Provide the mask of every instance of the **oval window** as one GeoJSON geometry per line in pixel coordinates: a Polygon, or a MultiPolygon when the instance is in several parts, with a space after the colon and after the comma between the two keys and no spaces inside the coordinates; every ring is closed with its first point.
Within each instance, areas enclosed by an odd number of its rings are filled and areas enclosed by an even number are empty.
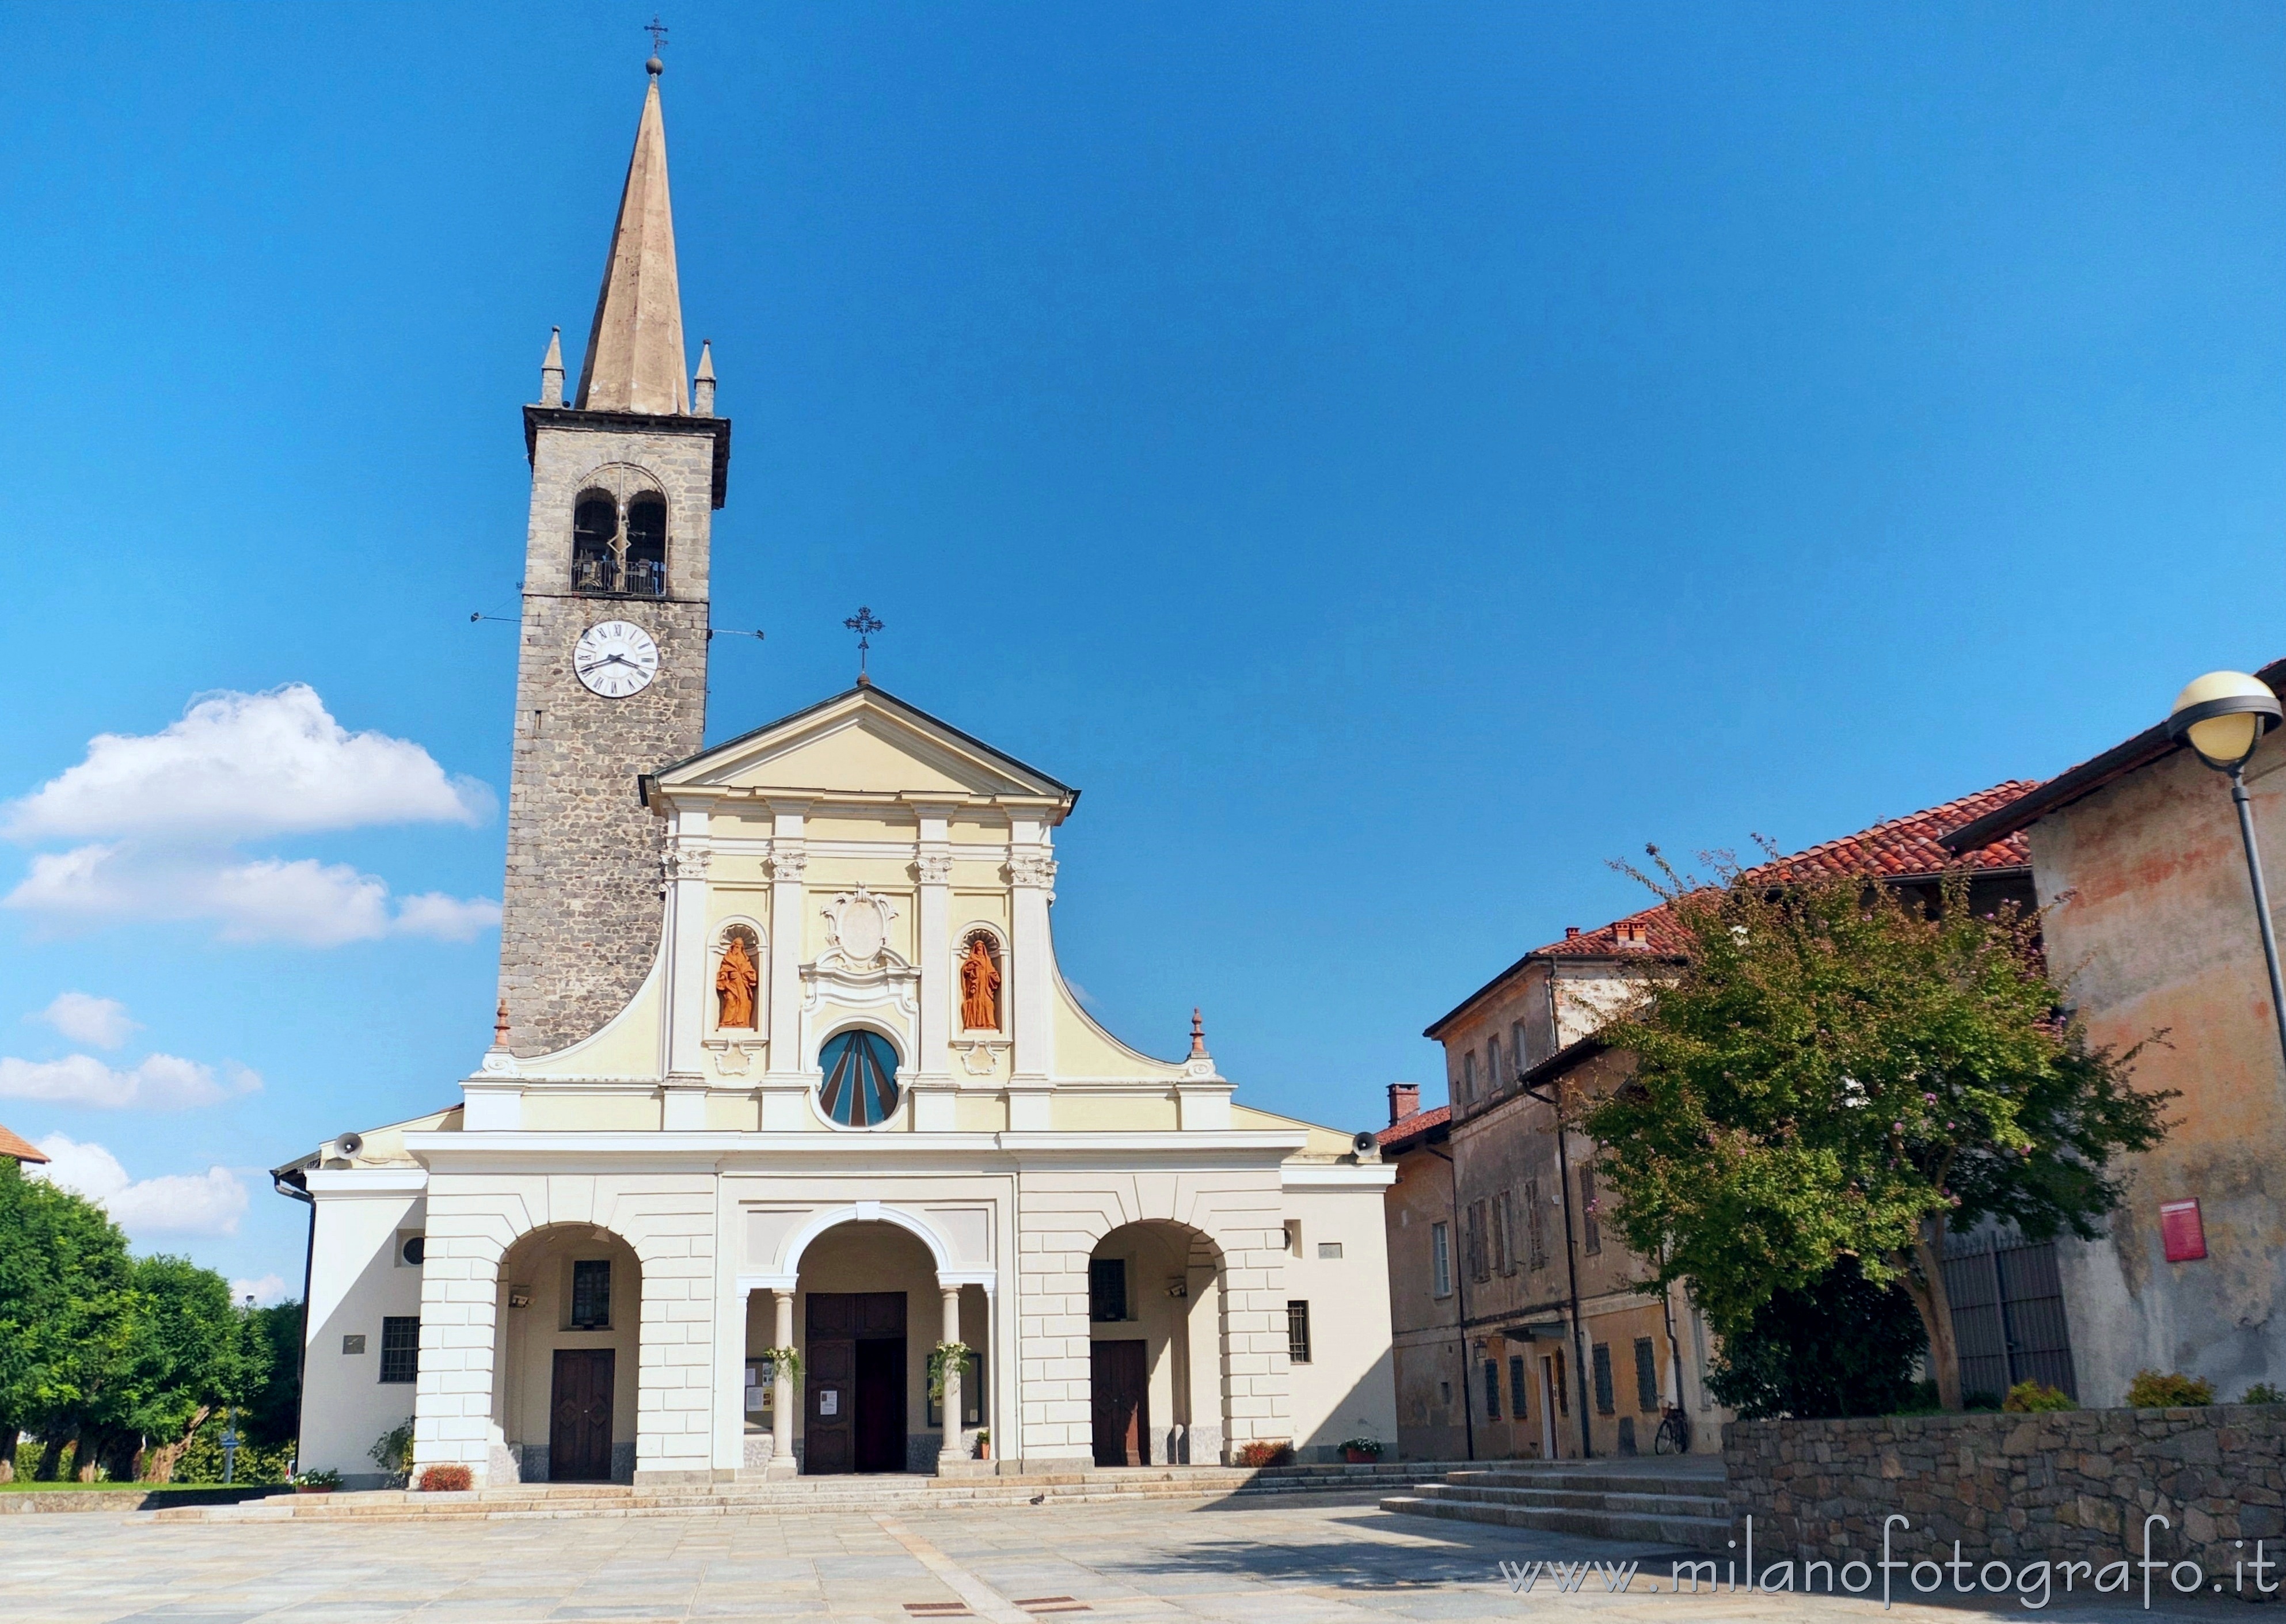
{"type": "Polygon", "coordinates": [[[820,1050],[820,1063],[824,1075],[819,1099],[825,1114],[838,1124],[863,1128],[882,1122],[895,1110],[898,1099],[895,1052],[885,1037],[870,1030],[854,1029],[834,1035],[820,1050]]]}

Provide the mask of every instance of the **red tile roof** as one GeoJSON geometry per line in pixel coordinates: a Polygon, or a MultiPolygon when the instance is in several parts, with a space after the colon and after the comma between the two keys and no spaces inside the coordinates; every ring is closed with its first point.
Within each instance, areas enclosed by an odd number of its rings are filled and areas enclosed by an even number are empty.
{"type": "Polygon", "coordinates": [[[1418,1111],[1380,1131],[1377,1137],[1383,1152],[1410,1147],[1413,1141],[1447,1123],[1451,1115],[1449,1105],[1424,1111],[1418,1111]]]}
{"type": "MultiPolygon", "coordinates": [[[[2039,786],[2035,780],[2014,780],[1808,848],[1747,871],[1750,876],[1775,876],[1782,867],[1824,875],[1873,875],[1892,880],[1932,878],[1952,867],[1990,871],[2030,867],[2029,848],[2022,832],[2011,832],[1988,845],[1957,855],[1943,842],[1943,837],[2012,804],[2039,786]]],[[[1578,931],[1531,950],[1424,1031],[1431,1037],[1484,996],[1536,958],[1620,958],[1636,954],[1675,955],[1683,950],[1682,934],[1667,904],[1661,903],[1595,929],[1578,931]]]]}
{"type": "Polygon", "coordinates": [[[3,1125],[0,1125],[0,1157],[12,1158],[20,1163],[45,1163],[51,1159],[35,1147],[3,1125]]]}

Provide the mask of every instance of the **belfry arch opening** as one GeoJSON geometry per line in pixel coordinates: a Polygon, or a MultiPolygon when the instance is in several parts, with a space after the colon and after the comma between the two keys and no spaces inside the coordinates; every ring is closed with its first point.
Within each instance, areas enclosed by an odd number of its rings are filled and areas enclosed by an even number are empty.
{"type": "Polygon", "coordinates": [[[1094,1462],[1100,1467],[1218,1463],[1226,1440],[1221,1252],[1204,1233],[1172,1221],[1148,1220],[1115,1228],[1097,1242],[1090,1257],[1088,1287],[1091,1407],[1094,1462]]]}
{"type": "Polygon", "coordinates": [[[599,471],[573,501],[571,582],[575,592],[599,595],[661,597],[667,594],[668,508],[664,495],[643,471],[630,465],[614,465],[599,471]]]}
{"type": "Polygon", "coordinates": [[[577,1224],[546,1226],[520,1237],[501,1259],[494,1340],[493,1418],[516,1478],[526,1482],[632,1482],[635,1467],[642,1273],[640,1262],[629,1243],[603,1226],[577,1224]]]}

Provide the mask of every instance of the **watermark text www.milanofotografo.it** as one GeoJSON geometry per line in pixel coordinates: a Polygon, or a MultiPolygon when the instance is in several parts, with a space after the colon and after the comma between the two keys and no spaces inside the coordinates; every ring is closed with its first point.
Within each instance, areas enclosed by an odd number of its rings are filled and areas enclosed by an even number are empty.
{"type": "MultiPolygon", "coordinates": [[[[2171,1561],[2150,1552],[2153,1529],[2171,1529],[2169,1518],[2155,1513],[2143,1518],[2142,1556],[2109,1561],[2034,1559],[1975,1561],[1953,1541],[1950,1559],[1896,1555],[1893,1542],[1900,1531],[1910,1536],[1910,1518],[1896,1513],[1885,1519],[1880,1560],[1783,1557],[1756,1568],[1753,1518],[1746,1518],[1744,1552],[1729,1557],[1672,1560],[1667,1583],[1645,1572],[1651,1594],[1684,1595],[1779,1594],[1801,1589],[1864,1596],[1877,1589],[1886,1608],[1898,1596],[1936,1593],[2011,1595],[2027,1610],[2043,1610],[2058,1593],[2131,1594],[2140,1586],[2143,1607],[2149,1608],[2156,1581],[2180,1596],[2204,1591],[2268,1596],[2280,1591],[2279,1560],[2266,1554],[2263,1540],[2234,1541],[2235,1559],[2228,1581],[2190,1559],[2171,1561]]],[[[1500,1576],[1515,1594],[1529,1593],[1545,1582],[1562,1595],[1598,1589],[1614,1594],[1631,1590],[1643,1564],[1591,1559],[1575,1562],[1500,1562],[1500,1576]]]]}

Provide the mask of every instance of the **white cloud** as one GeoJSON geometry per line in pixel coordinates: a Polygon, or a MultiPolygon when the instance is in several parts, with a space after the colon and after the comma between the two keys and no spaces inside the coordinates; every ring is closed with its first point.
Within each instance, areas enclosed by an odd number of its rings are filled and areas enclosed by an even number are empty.
{"type": "Polygon", "coordinates": [[[126,1006],[120,1001],[69,990],[60,993],[45,1009],[26,1019],[42,1021],[70,1040],[106,1049],[119,1048],[139,1025],[128,1016],[126,1006]]]}
{"type": "Polygon", "coordinates": [[[86,924],[135,918],[201,919],[214,922],[222,939],[235,942],[284,941],[319,948],[400,934],[464,941],[499,924],[500,904],[487,898],[458,899],[430,892],[393,901],[386,881],[345,864],[272,858],[240,860],[227,854],[154,851],[122,844],[93,844],[33,858],[27,877],[4,898],[4,906],[65,922],[86,924]]]}
{"type": "Polygon", "coordinates": [[[280,1276],[273,1273],[256,1279],[233,1278],[231,1282],[231,1292],[233,1302],[242,1303],[249,1297],[253,1297],[258,1306],[272,1306],[284,1300],[288,1293],[288,1284],[280,1276]]]}
{"type": "Polygon", "coordinates": [[[341,727],[310,686],[296,682],[260,695],[223,691],[194,701],[181,720],[152,735],[101,734],[91,741],[86,759],[6,808],[4,832],[19,840],[132,836],[229,841],[259,835],[418,822],[477,823],[491,814],[494,800],[485,784],[447,775],[420,745],[371,731],[352,734],[341,727]]]}
{"type": "Polygon", "coordinates": [[[217,1078],[213,1067],[168,1054],[151,1054],[130,1069],[120,1070],[91,1055],[75,1054],[52,1061],[34,1061],[0,1056],[0,1097],[113,1108],[169,1109],[213,1105],[235,1095],[260,1091],[260,1076],[242,1067],[230,1066],[228,1082],[217,1078]]]}
{"type": "MultiPolygon", "coordinates": [[[[398,898],[385,880],[341,863],[246,855],[237,846],[260,837],[407,823],[479,824],[494,810],[492,791],[473,779],[448,776],[420,745],[373,731],[351,733],[336,722],[313,689],[297,682],[262,694],[224,692],[194,700],[181,720],[152,735],[98,735],[83,761],[20,800],[0,806],[0,833],[22,842],[73,841],[67,849],[39,852],[0,904],[67,926],[152,919],[209,921],[225,942],[280,941],[321,948],[395,936],[466,941],[498,925],[498,903],[428,892],[398,898]]],[[[112,1043],[58,1026],[80,1041],[112,1047],[112,1043]]]]}
{"type": "Polygon", "coordinates": [[[203,1175],[169,1175],[134,1181],[114,1155],[99,1144],[77,1142],[58,1132],[39,1141],[39,1148],[51,1159],[37,1174],[55,1185],[75,1191],[101,1204],[130,1235],[139,1240],[147,1234],[234,1235],[249,1202],[243,1183],[223,1166],[210,1166],[203,1175]]]}

